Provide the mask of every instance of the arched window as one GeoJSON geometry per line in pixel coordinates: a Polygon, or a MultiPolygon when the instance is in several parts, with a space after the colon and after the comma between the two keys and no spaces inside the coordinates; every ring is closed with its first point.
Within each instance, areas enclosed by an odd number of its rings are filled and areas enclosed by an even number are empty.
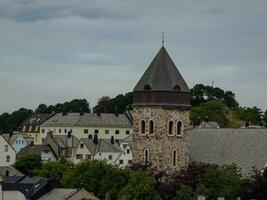
{"type": "Polygon", "coordinates": [[[145,125],[145,120],[141,120],[140,125],[140,132],[141,134],[145,134],[145,129],[146,123],[145,125]]]}
{"type": "Polygon", "coordinates": [[[173,88],[173,90],[177,91],[181,91],[181,89],[179,85],[175,85],[173,88]]]}
{"type": "Polygon", "coordinates": [[[172,163],[173,167],[176,167],[177,163],[177,151],[175,150],[173,150],[172,157],[172,163]]]}
{"type": "Polygon", "coordinates": [[[153,120],[150,120],[149,123],[149,134],[154,134],[154,125],[155,125],[153,120]]]}
{"type": "Polygon", "coordinates": [[[173,135],[174,123],[173,121],[169,121],[168,124],[168,131],[169,135],[173,135]]]}
{"type": "Polygon", "coordinates": [[[146,149],[144,151],[144,161],[146,165],[149,163],[149,151],[150,150],[146,149]]]}
{"type": "Polygon", "coordinates": [[[180,121],[178,121],[177,126],[177,135],[182,135],[182,122],[180,121]]]}
{"type": "Polygon", "coordinates": [[[151,86],[149,85],[145,85],[144,88],[144,90],[151,90],[151,86]]]}

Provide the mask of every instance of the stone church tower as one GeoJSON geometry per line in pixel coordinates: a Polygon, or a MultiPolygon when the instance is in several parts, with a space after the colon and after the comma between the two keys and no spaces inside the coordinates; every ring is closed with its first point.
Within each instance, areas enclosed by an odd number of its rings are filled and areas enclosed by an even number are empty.
{"type": "Polygon", "coordinates": [[[164,47],[162,47],[139,81],[134,89],[133,104],[133,135],[134,139],[133,150],[133,163],[150,163],[152,168],[156,170],[164,170],[168,172],[179,170],[188,164],[188,138],[190,127],[189,111],[191,107],[190,102],[190,92],[189,88],[164,47]]]}

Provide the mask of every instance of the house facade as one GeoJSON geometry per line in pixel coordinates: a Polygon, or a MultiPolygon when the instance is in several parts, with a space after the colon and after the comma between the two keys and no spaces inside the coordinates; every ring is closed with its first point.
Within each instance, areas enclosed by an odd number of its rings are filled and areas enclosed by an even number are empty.
{"type": "Polygon", "coordinates": [[[16,152],[10,144],[6,140],[1,134],[0,136],[0,147],[1,151],[0,156],[0,164],[1,168],[3,166],[10,166],[15,163],[16,157],[16,152]]]}
{"type": "Polygon", "coordinates": [[[132,128],[132,124],[130,120],[126,114],[111,114],[103,113],[105,114],[87,113],[58,113],[40,125],[40,142],[43,142],[48,132],[51,132],[56,135],[66,135],[70,133],[79,139],[82,138],[87,138],[92,139],[97,134],[99,139],[111,139],[111,135],[116,139],[123,139],[131,134],[133,130],[132,128]]]}
{"type": "Polygon", "coordinates": [[[26,146],[31,144],[32,141],[33,143],[34,138],[30,137],[29,136],[24,134],[18,133],[14,132],[16,133],[10,134],[3,134],[3,135],[8,143],[11,145],[16,152],[17,154],[22,148],[26,147],[26,146]]]}
{"type": "Polygon", "coordinates": [[[37,144],[41,144],[40,131],[40,126],[41,124],[52,116],[53,116],[53,114],[45,113],[43,114],[36,114],[32,115],[25,120],[21,123],[18,129],[18,131],[31,137],[34,139],[34,143],[37,144]]]}

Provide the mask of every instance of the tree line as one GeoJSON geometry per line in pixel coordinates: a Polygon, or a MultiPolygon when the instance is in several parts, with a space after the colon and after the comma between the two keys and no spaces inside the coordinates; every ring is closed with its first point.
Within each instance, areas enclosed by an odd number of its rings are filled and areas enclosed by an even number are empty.
{"type": "MultiPolygon", "coordinates": [[[[201,84],[197,84],[190,90],[191,96],[191,103],[192,107],[191,114],[191,120],[194,125],[198,125],[202,121],[208,118],[209,120],[218,122],[221,127],[237,128],[243,125],[248,124],[267,126],[267,109],[264,113],[259,107],[240,107],[239,104],[235,98],[235,94],[231,91],[225,91],[220,88],[208,86],[201,84]]],[[[76,112],[91,112],[90,106],[86,99],[75,99],[71,101],[63,103],[58,103],[55,105],[47,105],[42,103],[34,110],[22,108],[10,114],[8,113],[4,113],[0,115],[0,132],[5,132],[10,133],[16,130],[22,121],[34,113],[43,113],[76,112]]],[[[101,97],[98,101],[97,105],[92,108],[93,113],[124,113],[127,109],[131,109],[133,94],[134,93],[130,92],[125,94],[120,94],[113,98],[106,96],[101,97]]]]}
{"type": "Polygon", "coordinates": [[[196,163],[190,163],[186,168],[168,175],[165,171],[156,172],[148,166],[136,164],[128,168],[121,169],[116,166],[107,164],[106,162],[97,160],[89,161],[84,161],[76,165],[69,161],[63,157],[56,161],[49,161],[42,164],[39,156],[26,156],[17,160],[14,166],[19,170],[27,174],[31,171],[36,175],[44,177],[55,177],[64,187],[77,188],[84,188],[93,193],[101,199],[105,199],[109,195],[109,199],[130,200],[142,199],[149,200],[195,200],[198,195],[206,196],[207,200],[217,199],[217,197],[224,197],[228,200],[236,200],[238,196],[243,200],[255,199],[260,200],[267,200],[267,168],[262,172],[253,169],[250,174],[246,176],[242,175],[240,168],[234,164],[221,166],[208,164],[196,163]]]}

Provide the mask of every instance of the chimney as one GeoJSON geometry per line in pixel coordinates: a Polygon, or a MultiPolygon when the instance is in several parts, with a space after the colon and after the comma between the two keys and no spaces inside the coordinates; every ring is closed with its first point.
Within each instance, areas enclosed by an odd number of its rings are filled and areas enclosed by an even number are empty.
{"type": "Polygon", "coordinates": [[[68,130],[68,133],[67,138],[71,138],[71,134],[72,135],[70,130],[69,132],[68,130]]]}
{"type": "Polygon", "coordinates": [[[30,144],[32,146],[34,146],[34,142],[32,140],[30,144]]]}
{"type": "Polygon", "coordinates": [[[245,126],[247,129],[250,125],[249,122],[246,121],[245,126]]]}
{"type": "Polygon", "coordinates": [[[115,143],[114,136],[111,136],[111,144],[114,144],[115,143]]]}
{"type": "Polygon", "coordinates": [[[98,142],[98,135],[96,134],[94,134],[93,142],[94,144],[98,144],[99,140],[98,142]]]}
{"type": "Polygon", "coordinates": [[[33,172],[30,170],[28,175],[29,177],[33,177],[33,172]]]}
{"type": "Polygon", "coordinates": [[[118,117],[119,115],[118,111],[118,107],[116,105],[115,108],[115,116],[118,117]]]}
{"type": "Polygon", "coordinates": [[[206,123],[207,122],[209,122],[209,117],[207,115],[205,118],[206,123]]]}

